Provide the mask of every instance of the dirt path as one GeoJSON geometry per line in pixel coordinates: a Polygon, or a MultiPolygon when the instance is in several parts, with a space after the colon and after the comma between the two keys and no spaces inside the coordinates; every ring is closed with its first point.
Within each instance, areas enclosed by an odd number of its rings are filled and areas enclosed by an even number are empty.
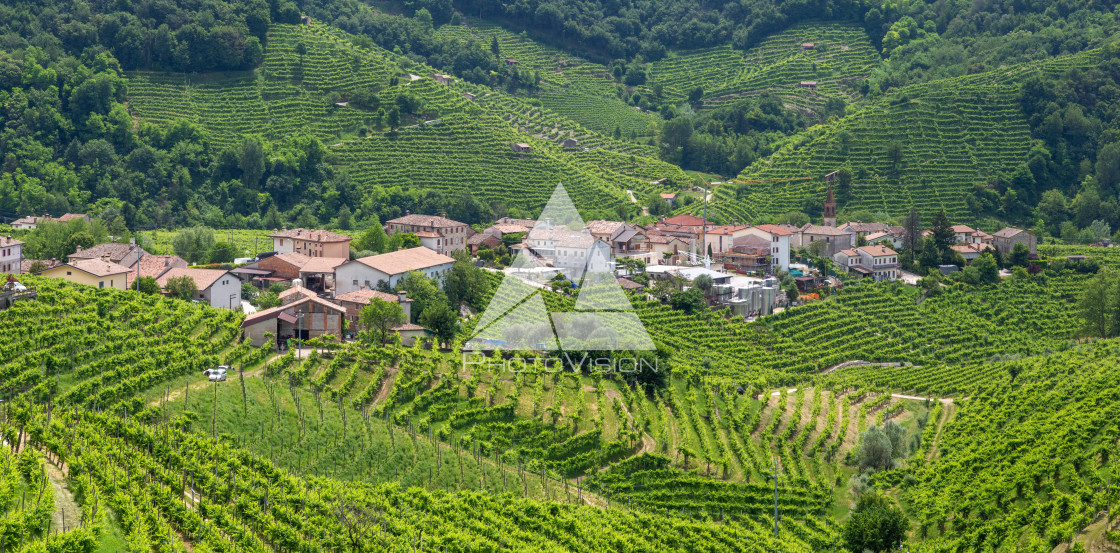
{"type": "MultiPolygon", "coordinates": [[[[637,428],[636,420],[633,416],[628,406],[617,390],[611,389],[606,389],[605,392],[606,397],[611,400],[618,399],[624,411],[634,427],[637,428]]],[[[648,453],[654,453],[656,449],[657,443],[655,439],[644,430],[641,435],[642,446],[636,455],[648,453]]]]}
{"type": "MultiPolygon", "coordinates": [[[[170,392],[166,397],[162,396],[148,403],[147,407],[154,407],[158,406],[165,401],[168,403],[177,399],[183,395],[185,389],[177,389],[170,392]]],[[[259,368],[244,372],[244,377],[249,378],[253,378],[261,376],[266,366],[281,355],[277,354],[268,360],[259,368]]],[[[189,386],[190,391],[202,391],[211,385],[210,381],[200,373],[196,375],[200,381],[189,386]]],[[[234,382],[237,376],[235,372],[230,372],[227,377],[227,383],[234,382]]]]}
{"type": "Polygon", "coordinates": [[[55,509],[51,516],[51,527],[53,532],[62,532],[73,529],[79,526],[81,521],[81,511],[74,499],[69,489],[67,480],[61,469],[52,462],[46,462],[47,477],[53,489],[55,509]]]}
{"type": "Polygon", "coordinates": [[[386,373],[387,373],[381,388],[373,401],[373,405],[377,405],[383,402],[387,398],[393,387],[399,373],[398,369],[387,369],[386,373]]]}
{"type": "Polygon", "coordinates": [[[930,461],[937,454],[939,441],[944,431],[945,427],[949,422],[957,407],[951,401],[943,406],[943,413],[938,428],[932,441],[925,460],[930,461]]]}

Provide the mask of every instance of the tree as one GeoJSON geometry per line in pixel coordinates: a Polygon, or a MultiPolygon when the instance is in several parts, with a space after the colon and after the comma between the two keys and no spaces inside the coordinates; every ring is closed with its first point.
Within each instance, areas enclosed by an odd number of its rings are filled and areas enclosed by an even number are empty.
{"type": "Polygon", "coordinates": [[[230,263],[236,258],[237,252],[236,248],[231,244],[227,242],[216,242],[210,250],[208,257],[208,262],[213,263],[230,263]]]}
{"type": "Polygon", "coordinates": [[[386,251],[390,252],[405,249],[419,247],[421,244],[418,237],[412,233],[398,233],[389,237],[387,242],[386,251]]]}
{"type": "Polygon", "coordinates": [[[360,310],[359,319],[360,324],[369,332],[371,337],[376,337],[379,343],[384,343],[391,329],[405,322],[403,310],[397,302],[386,301],[379,298],[372,298],[371,302],[360,310]]]}
{"type": "Polygon", "coordinates": [[[457,312],[460,306],[465,305],[475,309],[482,309],[484,297],[490,288],[490,281],[482,270],[466,259],[459,259],[453,264],[451,269],[444,278],[443,287],[451,307],[457,312]]]}
{"type": "Polygon", "coordinates": [[[892,458],[904,458],[908,453],[908,446],[906,430],[894,420],[889,420],[884,423],[883,428],[884,432],[890,441],[892,448],[892,458]]]}
{"type": "Polygon", "coordinates": [[[889,551],[900,543],[905,538],[908,525],[904,514],[884,497],[874,493],[866,493],[861,495],[844,528],[844,538],[848,549],[854,553],[861,553],[865,551],[880,552],[889,551]]]}
{"type": "Polygon", "coordinates": [[[884,430],[877,426],[872,426],[861,435],[858,453],[859,465],[862,470],[885,470],[891,467],[893,455],[893,448],[891,439],[884,430]]]}
{"type": "Polygon", "coordinates": [[[979,278],[980,284],[994,284],[999,282],[999,271],[998,264],[995,259],[991,254],[986,252],[979,257],[973,260],[971,266],[977,270],[979,278]]]}
{"type": "Polygon", "coordinates": [[[842,167],[837,172],[838,185],[837,188],[837,199],[839,203],[847,203],[851,198],[851,186],[853,174],[849,167],[842,167]]]}
{"type": "Polygon", "coordinates": [[[862,234],[857,234],[855,246],[860,247],[867,246],[868,244],[866,237],[866,235],[862,234]]]}
{"type": "Polygon", "coordinates": [[[401,117],[400,110],[397,106],[393,106],[389,111],[386,117],[386,123],[391,130],[396,130],[400,125],[401,121],[401,117]]]}
{"type": "Polygon", "coordinates": [[[1013,247],[1011,252],[1010,261],[1013,266],[1024,267],[1029,263],[1030,248],[1023,242],[1017,242],[1013,247]]]}
{"type": "Polygon", "coordinates": [[[301,70],[304,62],[304,57],[307,53],[307,45],[302,41],[300,41],[296,44],[295,49],[296,53],[300,56],[300,62],[301,70]]]}
{"type": "Polygon", "coordinates": [[[714,285],[712,277],[705,274],[703,274],[696,277],[693,281],[693,286],[701,290],[705,296],[709,296],[714,285]]]}
{"type": "Polygon", "coordinates": [[[200,264],[206,262],[215,242],[213,230],[206,227],[196,226],[191,228],[180,230],[172,240],[172,246],[176,254],[192,264],[200,264]]]}
{"type": "Polygon", "coordinates": [[[386,242],[388,238],[377,218],[373,217],[369,227],[365,230],[355,243],[355,248],[359,251],[371,251],[377,253],[383,253],[386,248],[386,242]]]}
{"type": "Polygon", "coordinates": [[[239,167],[242,172],[242,181],[244,185],[252,188],[256,187],[265,171],[265,164],[266,158],[263,146],[260,139],[254,136],[248,136],[244,140],[240,149],[239,156],[239,167]]]}
{"type": "Polygon", "coordinates": [[[706,305],[704,296],[700,289],[694,287],[686,291],[675,291],[670,294],[670,304],[673,308],[684,312],[690,314],[701,312],[705,309],[706,305]]]}
{"type": "Polygon", "coordinates": [[[421,316],[427,309],[440,303],[448,303],[447,297],[434,281],[426,277],[422,272],[412,271],[398,282],[397,291],[407,291],[407,297],[413,300],[410,310],[412,322],[418,322],[421,316]]]}
{"type": "Polygon", "coordinates": [[[922,268],[928,270],[937,270],[940,263],[941,257],[935,242],[932,238],[921,239],[922,249],[919,259],[919,263],[922,268]]]}
{"type": "Polygon", "coordinates": [[[94,239],[90,233],[85,231],[80,231],[72,234],[66,239],[64,248],[67,253],[75,253],[79,246],[83,249],[87,249],[93,247],[95,243],[94,239]]]}
{"type": "Polygon", "coordinates": [[[934,218],[932,222],[931,231],[933,241],[939,253],[944,254],[956,241],[956,235],[948,218],[944,210],[940,210],[934,218]]]}
{"type": "Polygon", "coordinates": [[[1111,270],[1104,269],[1099,271],[1093,278],[1087,281],[1078,304],[1084,324],[1084,331],[1087,335],[1104,338],[1108,337],[1113,330],[1116,311],[1112,308],[1115,303],[1116,292],[1115,275],[1111,270]]]}
{"type": "Polygon", "coordinates": [[[141,276],[137,281],[137,290],[141,293],[151,295],[159,294],[161,290],[156,278],[149,276],[141,276]]]}
{"type": "Polygon", "coordinates": [[[41,260],[34,260],[31,264],[29,269],[29,273],[34,275],[39,273],[47,269],[46,264],[41,260]]]}
{"type": "Polygon", "coordinates": [[[897,171],[903,159],[903,145],[897,141],[893,141],[888,144],[886,154],[888,159],[892,165],[892,170],[897,171]]]}
{"type": "Polygon", "coordinates": [[[909,211],[904,221],[904,247],[916,253],[921,246],[922,232],[920,215],[916,207],[912,206],[909,211]]]}
{"type": "Polygon", "coordinates": [[[500,47],[496,34],[492,39],[490,46],[490,50],[496,59],[500,58],[500,47]]]}
{"type": "Polygon", "coordinates": [[[440,344],[448,344],[453,340],[455,335],[458,331],[458,318],[456,314],[446,302],[440,302],[426,307],[419,320],[419,324],[433,332],[440,344]]]}
{"type": "Polygon", "coordinates": [[[193,278],[189,276],[181,276],[168,279],[166,286],[167,293],[169,297],[185,300],[190,300],[194,298],[198,291],[197,286],[193,278]]]}

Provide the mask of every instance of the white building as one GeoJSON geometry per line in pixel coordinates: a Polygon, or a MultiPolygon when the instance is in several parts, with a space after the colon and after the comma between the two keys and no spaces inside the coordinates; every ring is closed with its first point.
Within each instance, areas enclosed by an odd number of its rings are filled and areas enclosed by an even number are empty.
{"type": "Polygon", "coordinates": [[[22,249],[23,242],[14,239],[10,236],[0,237],[0,273],[21,273],[22,249]]]}
{"type": "Polygon", "coordinates": [[[765,224],[749,227],[747,229],[743,236],[750,235],[759,236],[769,241],[771,245],[770,249],[772,269],[780,269],[788,272],[790,265],[790,260],[791,240],[794,234],[792,231],[780,227],[776,225],[765,224]]]}
{"type": "Polygon", "coordinates": [[[395,287],[400,280],[410,272],[417,271],[432,279],[441,281],[453,265],[454,259],[422,246],[389,253],[371,256],[346,262],[335,268],[335,290],[338,295],[361,289],[376,289],[383,280],[389,287],[395,287]]]}
{"type": "Polygon", "coordinates": [[[877,281],[891,281],[897,279],[901,274],[897,254],[894,250],[882,245],[874,245],[838,251],[832,258],[835,263],[849,272],[864,277],[870,277],[877,281]]]}
{"type": "Polygon", "coordinates": [[[156,280],[162,289],[166,289],[168,281],[173,278],[186,276],[192,278],[197,289],[194,299],[205,302],[214,307],[231,309],[240,308],[241,281],[234,275],[228,271],[215,269],[197,269],[172,267],[165,271],[156,280]]]}

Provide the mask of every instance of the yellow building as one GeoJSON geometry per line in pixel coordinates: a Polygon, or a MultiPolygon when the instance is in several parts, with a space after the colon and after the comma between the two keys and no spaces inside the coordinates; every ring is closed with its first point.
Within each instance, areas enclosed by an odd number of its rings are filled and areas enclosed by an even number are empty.
{"type": "Polygon", "coordinates": [[[103,288],[111,288],[126,289],[126,276],[129,269],[121,265],[100,259],[81,259],[62,264],[39,273],[42,276],[62,278],[72,282],[103,288]]]}

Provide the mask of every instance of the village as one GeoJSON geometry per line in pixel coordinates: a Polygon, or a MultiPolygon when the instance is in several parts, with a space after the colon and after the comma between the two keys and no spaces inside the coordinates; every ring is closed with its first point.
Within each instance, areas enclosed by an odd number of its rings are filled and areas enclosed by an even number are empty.
{"type": "MultiPolygon", "coordinates": [[[[244,310],[243,336],[258,346],[273,336],[281,346],[289,339],[307,340],[321,336],[354,337],[363,308],[378,300],[397,305],[404,316],[389,328],[405,344],[432,339],[433,333],[410,317],[412,300],[399,284],[415,272],[440,285],[457,260],[466,260],[477,268],[517,275],[557,291],[573,291],[583,270],[608,271],[625,290],[668,301],[673,293],[697,288],[705,305],[728,309],[731,315],[749,320],[809,300],[859,279],[916,283],[921,276],[903,271],[898,251],[907,242],[906,228],[885,223],[852,221],[837,224],[835,201],[830,187],[822,208],[823,224],[719,224],[688,214],[665,217],[646,225],[610,220],[593,220],[576,229],[549,221],[503,217],[480,230],[441,215],[407,213],[384,224],[386,235],[411,235],[411,247],[363,257],[353,255],[350,236],[323,229],[285,228],[270,232],[271,250],[218,268],[192,266],[180,255],[149,253],[133,239],[126,243],[106,242],[85,249],[80,246],[64,260],[24,259],[20,241],[8,236],[0,237],[0,271],[10,275],[30,273],[101,288],[139,289],[144,280],[154,280],[160,292],[186,298],[218,308],[244,310]],[[244,297],[243,286],[275,291],[279,304],[258,309],[244,297]],[[529,260],[510,268],[509,258],[529,260]],[[590,267],[596,257],[596,251],[602,267],[590,267]]],[[[1009,227],[991,235],[964,225],[952,225],[952,253],[967,263],[988,252],[1009,257],[1018,245],[1034,256],[1038,242],[1031,232],[1009,227]]],[[[60,218],[25,217],[13,222],[12,228],[33,229],[38,225],[89,217],[81,214],[67,214],[60,218]]],[[[962,269],[956,264],[939,265],[944,275],[962,269]]]]}

